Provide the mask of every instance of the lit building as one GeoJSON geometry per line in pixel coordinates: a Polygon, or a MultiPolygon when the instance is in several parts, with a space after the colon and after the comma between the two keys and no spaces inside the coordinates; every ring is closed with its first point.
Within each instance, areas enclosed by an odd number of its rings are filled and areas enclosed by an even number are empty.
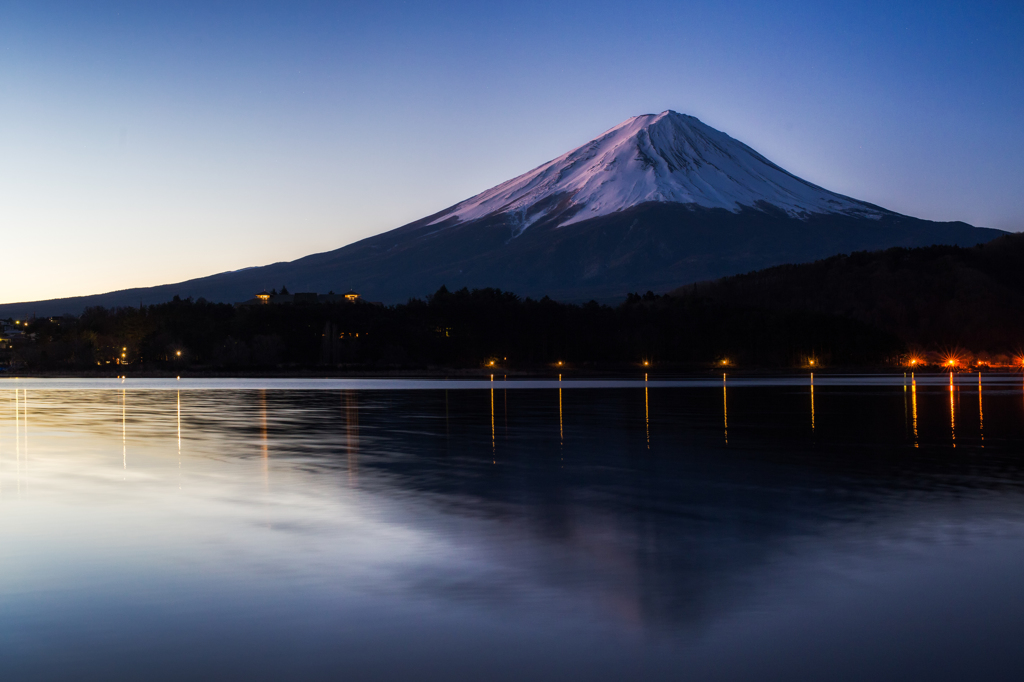
{"type": "Polygon", "coordinates": [[[313,292],[301,292],[293,294],[277,294],[263,290],[250,300],[235,303],[235,307],[257,306],[267,304],[273,305],[294,304],[341,303],[355,303],[363,305],[370,305],[383,306],[383,303],[364,300],[360,294],[353,290],[341,295],[332,293],[320,294],[313,292]]]}

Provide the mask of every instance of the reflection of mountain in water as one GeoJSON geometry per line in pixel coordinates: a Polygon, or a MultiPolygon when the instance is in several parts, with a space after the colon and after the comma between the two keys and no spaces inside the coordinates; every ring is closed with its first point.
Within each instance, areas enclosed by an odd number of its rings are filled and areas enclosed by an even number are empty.
{"type": "Polygon", "coordinates": [[[259,381],[239,381],[237,390],[163,390],[70,391],[36,389],[47,381],[20,380],[0,412],[0,503],[4,511],[2,573],[0,639],[30,636],[40,647],[5,657],[14,678],[62,679],[73,661],[117,667],[102,680],[153,665],[154,652],[168,662],[161,679],[180,679],[196,669],[244,668],[247,679],[434,679],[634,679],[686,679],[1016,680],[1022,664],[1019,566],[1024,559],[1019,453],[1024,437],[1024,394],[1019,377],[962,377],[884,386],[791,385],[738,387],[502,390],[396,391],[267,390],[259,381]],[[17,566],[36,556],[51,557],[33,577],[17,566]]]}
{"type": "Polygon", "coordinates": [[[1020,446],[1024,439],[1024,391],[1019,378],[984,376],[879,385],[789,384],[785,386],[508,390],[392,391],[268,390],[262,381],[238,380],[239,390],[187,390],[203,382],[164,382],[172,390],[135,390],[131,380],[105,391],[52,390],[60,381],[19,380],[0,410],[0,564],[0,640],[29,643],[4,652],[11,678],[64,679],[68,669],[112,671],[95,679],[121,679],[159,659],[158,679],[182,679],[198,669],[242,671],[246,679],[562,680],[685,679],[1016,680],[1024,660],[1018,643],[1024,617],[1017,595],[1024,552],[1020,446]]]}
{"type": "MultiPolygon", "coordinates": [[[[950,502],[1005,488],[1018,488],[1020,463],[993,447],[1002,437],[1022,437],[1016,416],[1020,395],[992,391],[984,410],[988,448],[984,460],[962,458],[964,448],[979,449],[977,395],[969,385],[954,393],[953,412],[959,418],[958,451],[950,449],[950,392],[940,388],[918,389],[920,448],[913,448],[908,394],[900,388],[818,390],[813,431],[807,389],[735,389],[727,396],[717,389],[653,389],[646,398],[639,389],[611,391],[565,391],[560,402],[556,391],[493,391],[485,391],[298,393],[241,394],[250,411],[265,410],[273,456],[319,478],[332,471],[345,472],[338,485],[355,485],[388,507],[391,521],[425,534],[455,538],[452,551],[469,564],[439,558],[434,571],[419,568],[403,577],[411,589],[437,598],[511,604],[546,594],[574,605],[593,604],[608,616],[655,628],[701,627],[746,601],[776,561],[802,543],[828,537],[898,533],[921,514],[940,516],[950,502]],[[725,408],[728,412],[729,446],[724,443],[725,408]]],[[[199,393],[192,399],[191,426],[218,434],[231,428],[248,435],[261,420],[226,416],[220,396],[199,393]],[[204,400],[212,409],[194,410],[204,400]]]]}

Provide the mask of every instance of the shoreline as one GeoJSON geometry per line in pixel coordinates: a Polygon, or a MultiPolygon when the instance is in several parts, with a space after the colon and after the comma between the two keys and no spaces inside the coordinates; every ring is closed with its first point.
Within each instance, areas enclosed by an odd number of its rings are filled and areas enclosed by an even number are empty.
{"type": "Polygon", "coordinates": [[[568,379],[613,379],[634,380],[647,376],[650,380],[695,379],[719,378],[725,375],[731,378],[805,377],[814,374],[825,376],[918,376],[975,375],[979,374],[998,375],[1022,374],[1021,367],[993,367],[987,366],[950,369],[942,366],[931,366],[910,368],[886,366],[842,366],[783,368],[725,368],[641,367],[580,367],[566,366],[559,368],[411,368],[353,370],[323,369],[270,369],[263,371],[239,371],[193,369],[177,371],[144,370],[96,371],[44,372],[21,370],[0,372],[0,379],[274,379],[450,379],[485,380],[502,378],[546,380],[568,379]]]}

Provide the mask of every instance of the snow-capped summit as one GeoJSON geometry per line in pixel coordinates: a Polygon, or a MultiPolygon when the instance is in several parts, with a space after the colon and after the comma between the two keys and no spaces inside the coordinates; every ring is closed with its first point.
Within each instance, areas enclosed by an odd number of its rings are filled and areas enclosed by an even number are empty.
{"type": "Polygon", "coordinates": [[[454,218],[465,222],[503,213],[522,230],[545,216],[562,226],[614,213],[648,202],[687,204],[736,212],[745,207],[757,209],[773,206],[798,219],[814,214],[839,214],[876,219],[889,211],[829,191],[794,176],[740,142],[693,117],[669,111],[632,117],[595,139],[531,171],[466,200],[436,217],[431,223],[435,225],[454,218]]]}

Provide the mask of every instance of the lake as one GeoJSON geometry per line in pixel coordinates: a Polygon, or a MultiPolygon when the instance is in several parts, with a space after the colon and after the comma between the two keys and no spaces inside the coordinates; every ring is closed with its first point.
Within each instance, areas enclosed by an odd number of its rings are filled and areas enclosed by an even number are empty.
{"type": "Polygon", "coordinates": [[[1024,379],[1020,375],[810,376],[660,380],[456,380],[0,379],[0,663],[5,679],[135,679],[572,680],[1017,679],[1024,660],[1024,379]]]}

